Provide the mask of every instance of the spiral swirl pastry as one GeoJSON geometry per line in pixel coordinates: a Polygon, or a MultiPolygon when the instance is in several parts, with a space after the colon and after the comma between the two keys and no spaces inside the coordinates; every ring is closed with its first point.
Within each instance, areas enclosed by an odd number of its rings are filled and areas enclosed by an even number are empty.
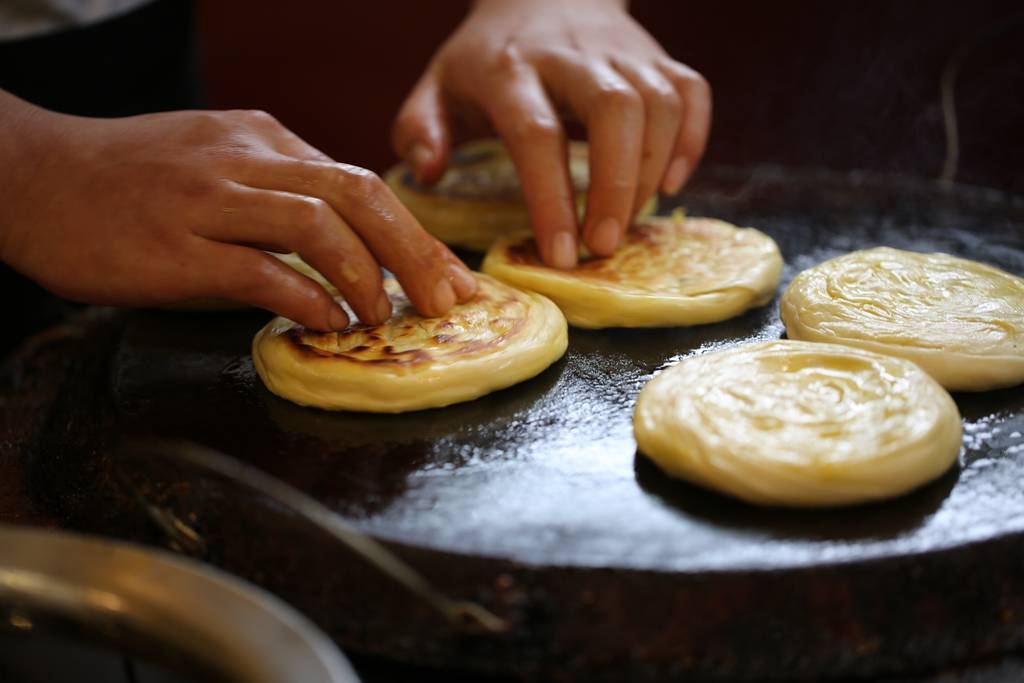
{"type": "Polygon", "coordinates": [[[882,247],[848,253],[798,274],[782,297],[780,311],[790,339],[841,343],[913,360],[949,390],[980,391],[1024,383],[1024,280],[992,266],[940,253],[925,254],[882,247]]]}
{"type": "Polygon", "coordinates": [[[668,474],[755,504],[798,507],[847,505],[898,496],[940,476],[957,460],[962,436],[958,409],[947,392],[925,372],[909,361],[846,346],[794,341],[771,341],[687,358],[650,381],[638,395],[633,426],[640,451],[668,474]]]}

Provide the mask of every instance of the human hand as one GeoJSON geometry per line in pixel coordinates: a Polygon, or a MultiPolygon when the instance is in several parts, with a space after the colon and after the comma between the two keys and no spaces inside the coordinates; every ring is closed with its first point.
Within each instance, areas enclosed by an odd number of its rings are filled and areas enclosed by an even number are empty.
{"type": "Polygon", "coordinates": [[[203,298],[226,298],[262,307],[318,330],[342,329],[350,320],[324,288],[262,251],[297,252],[336,287],[363,322],[380,323],[390,315],[390,303],[382,288],[381,265],[393,272],[420,313],[435,317],[474,294],[476,283],[465,266],[438,241],[426,233],[377,176],[362,168],[334,162],[262,112],[242,111],[210,112],[184,111],[115,119],[91,119],[66,116],[40,110],[0,93],[0,118],[18,118],[22,141],[14,150],[0,146],[10,177],[0,192],[0,259],[50,290],[72,300],[109,305],[150,306],[203,298]]]}
{"type": "Polygon", "coordinates": [[[478,131],[491,127],[505,140],[519,174],[541,255],[548,265],[567,269],[576,265],[579,232],[565,153],[566,138],[559,113],[579,119],[587,129],[590,146],[590,185],[582,231],[583,242],[597,256],[614,253],[633,217],[659,186],[669,195],[679,191],[701,158],[710,126],[712,97],[706,81],[692,69],[672,59],[626,12],[620,0],[483,0],[441,48],[400,110],[392,135],[395,150],[424,182],[433,182],[444,172],[453,136],[463,129],[478,131]]]}

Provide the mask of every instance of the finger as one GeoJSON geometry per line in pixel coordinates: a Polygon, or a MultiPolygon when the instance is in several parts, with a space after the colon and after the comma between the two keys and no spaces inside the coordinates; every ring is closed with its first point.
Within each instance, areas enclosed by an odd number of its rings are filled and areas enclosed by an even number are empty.
{"type": "Polygon", "coordinates": [[[640,96],[625,79],[605,63],[594,61],[583,63],[563,57],[545,63],[542,71],[545,81],[558,98],[564,98],[587,128],[590,152],[590,181],[583,231],[584,242],[591,251],[600,256],[607,256],[614,252],[631,221],[633,204],[637,191],[644,132],[644,106],[640,96]]]}
{"type": "Polygon", "coordinates": [[[669,80],[655,68],[645,65],[626,62],[615,62],[614,67],[633,87],[642,96],[644,103],[645,120],[641,162],[637,190],[633,205],[632,216],[636,216],[661,184],[674,150],[682,119],[683,107],[681,98],[669,80]]]}
{"type": "Polygon", "coordinates": [[[320,199],[327,203],[358,236],[379,263],[395,274],[416,309],[425,316],[441,316],[456,303],[457,297],[450,281],[453,266],[446,256],[447,249],[425,231],[378,176],[367,170],[346,164],[288,159],[272,159],[258,165],[248,165],[235,171],[240,181],[249,186],[295,193],[320,199]]]}
{"type": "Polygon", "coordinates": [[[439,242],[444,259],[449,265],[449,281],[455,292],[457,300],[461,303],[468,301],[475,295],[478,288],[476,278],[472,271],[456,256],[439,242]]]}
{"type": "Polygon", "coordinates": [[[682,99],[683,105],[683,118],[674,150],[673,159],[670,163],[662,185],[663,191],[667,194],[676,194],[686,182],[699,163],[703,155],[710,129],[712,117],[712,96],[710,87],[707,82],[699,73],[680,63],[671,60],[667,60],[659,66],[661,72],[670,80],[682,99]]]}
{"type": "Polygon", "coordinates": [[[266,253],[246,247],[209,241],[202,248],[201,264],[210,281],[204,289],[215,296],[245,303],[272,311],[309,328],[324,331],[345,329],[350,322],[346,313],[323,287],[266,253]]]}
{"type": "Polygon", "coordinates": [[[237,183],[230,183],[219,214],[197,227],[196,232],[207,239],[245,245],[270,246],[273,251],[297,253],[337,288],[362,321],[371,324],[379,324],[391,316],[390,302],[382,287],[380,267],[362,241],[324,200],[295,193],[250,188],[237,183]]]}
{"type": "Polygon", "coordinates": [[[566,138],[556,113],[547,96],[539,79],[532,69],[518,68],[510,78],[495,83],[491,92],[485,94],[483,104],[497,132],[505,142],[520,179],[527,208],[542,260],[548,265],[563,269],[575,267],[578,258],[577,225],[575,198],[568,167],[566,138]]]}
{"type": "Polygon", "coordinates": [[[450,143],[450,121],[444,102],[440,82],[435,69],[431,69],[426,72],[404,102],[394,123],[392,133],[392,143],[395,153],[406,162],[419,182],[432,183],[439,179],[447,165],[450,143]]]}

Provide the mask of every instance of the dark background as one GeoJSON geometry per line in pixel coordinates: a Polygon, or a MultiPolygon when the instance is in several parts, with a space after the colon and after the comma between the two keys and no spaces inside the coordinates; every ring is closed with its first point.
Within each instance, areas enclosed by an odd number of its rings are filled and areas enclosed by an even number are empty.
{"type": "MultiPolygon", "coordinates": [[[[635,0],[632,12],[675,58],[705,74],[715,93],[715,120],[705,163],[769,163],[892,171],[930,177],[941,173],[945,151],[939,81],[944,67],[964,44],[974,45],[963,64],[956,90],[962,146],[958,181],[1024,192],[1021,152],[1024,146],[1024,7],[1018,1],[834,1],[790,0],[786,2],[635,0]]],[[[467,2],[343,2],[315,0],[292,4],[202,0],[198,11],[209,97],[214,107],[254,107],[267,109],[299,133],[337,159],[383,171],[393,161],[388,134],[392,118],[429,57],[465,14],[467,2]]]]}

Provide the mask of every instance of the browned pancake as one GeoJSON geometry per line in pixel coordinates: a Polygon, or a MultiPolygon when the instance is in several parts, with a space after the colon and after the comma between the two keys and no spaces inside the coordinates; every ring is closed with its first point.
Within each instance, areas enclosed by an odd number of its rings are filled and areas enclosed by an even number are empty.
{"type": "Polygon", "coordinates": [[[778,248],[768,235],[751,228],[740,228],[712,218],[684,218],[681,214],[671,217],[646,217],[632,227],[615,253],[608,258],[583,258],[575,269],[557,270],[542,264],[533,239],[525,234],[501,238],[491,246],[482,266],[484,272],[516,286],[546,295],[558,304],[571,324],[581,327],[633,327],[701,324],[725,320],[772,298],[781,273],[782,261],[778,248]]]}
{"type": "MultiPolygon", "coordinates": [[[[735,227],[714,219],[692,218],[676,220],[653,218],[640,222],[628,231],[622,245],[610,258],[583,258],[576,268],[560,272],[570,276],[625,286],[632,290],[691,295],[728,287],[734,282],[742,280],[754,261],[765,249],[764,236],[753,231],[737,231],[735,227]]],[[[546,268],[541,261],[534,239],[506,245],[504,251],[505,259],[510,265],[546,268]]]]}
{"type": "Polygon", "coordinates": [[[273,393],[299,404],[337,410],[397,412],[442,406],[471,399],[535,376],[564,354],[567,343],[566,321],[555,305],[544,297],[517,289],[480,274],[476,297],[435,319],[418,315],[396,281],[386,278],[384,286],[392,302],[393,316],[382,325],[354,324],[342,331],[324,333],[310,330],[282,317],[269,322],[253,339],[253,361],[262,380],[273,393]]]}
{"type": "MultiPolygon", "coordinates": [[[[472,300],[458,306],[442,318],[425,318],[419,315],[395,280],[389,278],[383,283],[392,303],[393,316],[382,325],[355,324],[340,332],[318,332],[298,325],[286,331],[285,338],[299,351],[315,358],[342,360],[355,363],[398,365],[414,365],[478,354],[501,345],[521,330],[530,304],[524,292],[500,285],[491,279],[480,279],[478,290],[472,300]]],[[[347,312],[355,320],[354,313],[346,307],[347,312]]]]}

